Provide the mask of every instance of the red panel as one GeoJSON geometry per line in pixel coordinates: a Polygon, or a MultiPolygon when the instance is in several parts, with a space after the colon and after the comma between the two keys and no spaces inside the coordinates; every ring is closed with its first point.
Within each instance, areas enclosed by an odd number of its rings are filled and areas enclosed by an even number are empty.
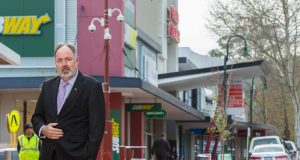
{"type": "MultiPolygon", "coordinates": [[[[143,112],[131,112],[130,115],[130,130],[131,136],[130,134],[131,139],[131,143],[130,141],[131,146],[144,146],[144,133],[143,135],[144,127],[144,123],[143,112]]],[[[142,158],[143,152],[143,151],[139,149],[140,150],[135,150],[134,155],[135,156],[131,158],[142,158]]]]}
{"type": "Polygon", "coordinates": [[[123,105],[123,98],[121,94],[122,93],[110,93],[110,96],[111,102],[110,102],[112,110],[113,108],[117,108],[120,109],[125,107],[122,107],[123,105]]]}
{"type": "Polygon", "coordinates": [[[228,104],[227,103],[228,108],[238,108],[243,107],[244,102],[243,98],[243,94],[242,85],[241,83],[232,83],[231,85],[230,83],[229,89],[228,104]]]}
{"type": "MultiPolygon", "coordinates": [[[[85,11],[81,13],[81,16],[103,16],[104,4],[105,1],[103,0],[77,0],[78,5],[78,17],[80,14],[80,9],[83,8],[84,10],[85,11]]],[[[122,10],[123,10],[123,5],[122,1],[110,0],[108,0],[108,4],[109,8],[118,8],[122,10]]]]}
{"type": "MultiPolygon", "coordinates": [[[[87,29],[90,23],[93,18],[100,18],[104,16],[103,5],[104,7],[104,1],[94,0],[88,0],[90,1],[83,0],[79,0],[78,11],[78,41],[77,43],[79,59],[79,69],[84,73],[90,75],[104,75],[104,40],[103,36],[104,28],[97,22],[94,24],[98,29],[92,33],[87,29]]],[[[109,54],[110,56],[110,76],[123,76],[124,74],[123,45],[124,47],[124,23],[116,21],[117,12],[114,12],[112,17],[109,18],[109,27],[112,38],[109,42],[110,46],[109,54]]],[[[118,8],[123,10],[123,6],[122,1],[109,1],[109,8],[118,8]]]]}
{"type": "Polygon", "coordinates": [[[176,26],[171,22],[169,22],[168,25],[168,36],[169,36],[178,43],[179,43],[180,39],[180,33],[176,26]]]}
{"type": "Polygon", "coordinates": [[[177,25],[179,21],[179,19],[178,12],[174,6],[172,5],[171,4],[169,14],[171,15],[169,15],[171,19],[175,22],[176,22],[177,25]]]}
{"type": "Polygon", "coordinates": [[[77,0],[78,6],[77,4],[78,8],[78,16],[101,16],[103,15],[104,5],[104,0],[87,0],[89,1],[85,0],[77,0]],[[82,7],[83,9],[83,10],[81,13],[80,11],[82,7]]]}

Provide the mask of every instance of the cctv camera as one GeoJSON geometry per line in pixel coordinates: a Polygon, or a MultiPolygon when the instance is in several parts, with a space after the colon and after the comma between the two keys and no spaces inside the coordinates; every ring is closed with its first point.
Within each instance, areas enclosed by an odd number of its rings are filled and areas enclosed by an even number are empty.
{"type": "Polygon", "coordinates": [[[90,32],[94,32],[96,30],[96,26],[94,24],[90,24],[88,27],[88,29],[90,32]]]}
{"type": "Polygon", "coordinates": [[[112,37],[109,31],[109,28],[105,28],[104,31],[104,39],[106,40],[110,40],[112,37]]]}
{"type": "Polygon", "coordinates": [[[110,40],[112,37],[110,33],[105,33],[104,36],[104,40],[110,40]]]}
{"type": "Polygon", "coordinates": [[[117,17],[117,21],[122,22],[124,21],[124,16],[121,14],[120,13],[117,17]]]}

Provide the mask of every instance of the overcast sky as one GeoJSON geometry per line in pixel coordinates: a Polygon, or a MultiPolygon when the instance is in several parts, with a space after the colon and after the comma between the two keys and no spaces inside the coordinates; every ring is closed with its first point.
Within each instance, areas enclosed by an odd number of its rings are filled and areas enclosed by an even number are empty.
{"type": "Polygon", "coordinates": [[[205,26],[207,16],[209,15],[209,7],[211,4],[211,0],[178,0],[179,23],[180,37],[180,41],[179,46],[185,47],[189,47],[194,51],[200,54],[206,54],[212,49],[218,48],[217,42],[217,38],[214,35],[214,34],[208,31],[205,26]]]}

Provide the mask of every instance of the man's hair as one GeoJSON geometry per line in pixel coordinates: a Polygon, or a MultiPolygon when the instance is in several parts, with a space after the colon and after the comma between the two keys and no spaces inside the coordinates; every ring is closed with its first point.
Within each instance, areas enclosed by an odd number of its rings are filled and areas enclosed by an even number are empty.
{"type": "Polygon", "coordinates": [[[63,43],[58,43],[55,48],[54,53],[54,57],[55,57],[58,50],[59,49],[64,46],[66,46],[71,49],[71,50],[76,57],[77,55],[76,49],[74,45],[70,43],[66,43],[62,42],[63,43]]]}

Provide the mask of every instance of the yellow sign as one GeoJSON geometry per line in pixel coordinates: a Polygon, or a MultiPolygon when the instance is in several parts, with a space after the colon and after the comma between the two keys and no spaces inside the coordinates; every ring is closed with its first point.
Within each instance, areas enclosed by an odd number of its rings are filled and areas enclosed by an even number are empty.
{"type": "Polygon", "coordinates": [[[113,145],[112,143],[113,147],[113,151],[119,154],[119,149],[120,145],[119,142],[120,144],[119,138],[120,134],[119,136],[120,132],[119,134],[119,123],[117,121],[116,122],[114,118],[112,118],[112,135],[113,143],[112,141],[113,145]]]}
{"type": "Polygon", "coordinates": [[[37,35],[41,33],[39,29],[41,25],[47,23],[51,21],[51,19],[47,13],[44,15],[39,17],[39,18],[36,16],[7,16],[1,17],[0,15],[0,34],[5,35],[37,35]]]}
{"type": "Polygon", "coordinates": [[[9,113],[8,117],[7,121],[8,121],[7,125],[8,125],[9,132],[12,133],[16,133],[18,130],[20,126],[20,119],[19,112],[17,110],[13,110],[9,113]]]}

